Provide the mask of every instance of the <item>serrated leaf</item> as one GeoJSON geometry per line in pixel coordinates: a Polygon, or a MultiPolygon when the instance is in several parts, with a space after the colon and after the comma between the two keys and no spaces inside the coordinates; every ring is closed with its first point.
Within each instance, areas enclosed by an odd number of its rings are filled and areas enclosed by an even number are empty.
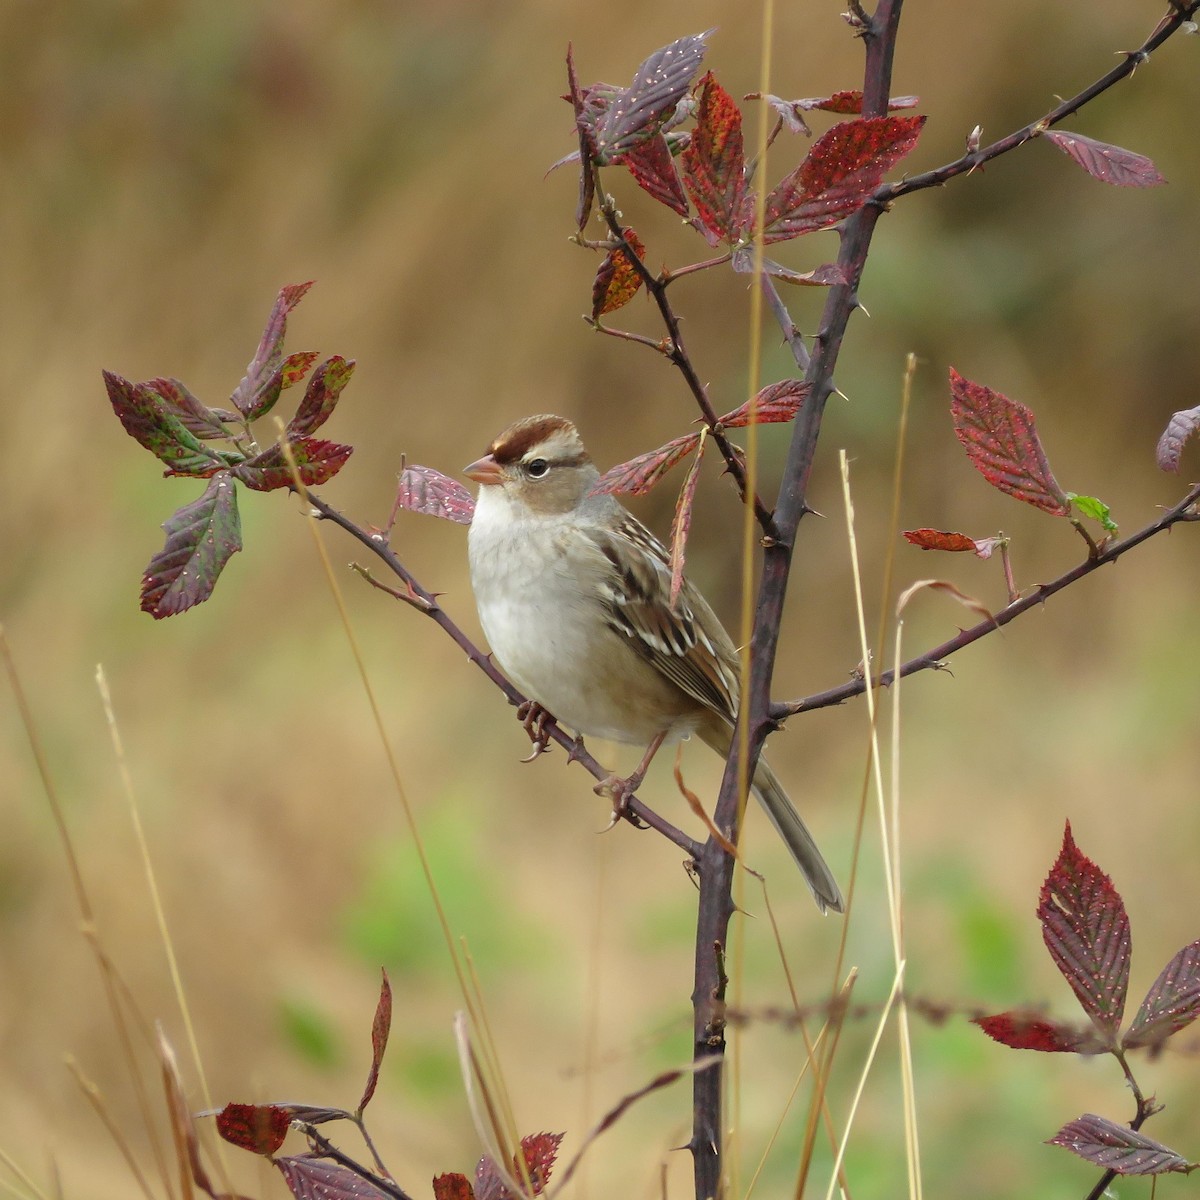
{"type": "Polygon", "coordinates": [[[470,1182],[465,1175],[458,1173],[446,1173],[433,1178],[432,1183],[434,1200],[474,1200],[474,1192],[470,1182]]]}
{"type": "Polygon", "coordinates": [[[287,317],[312,286],[312,280],[301,284],[284,286],[278,293],[255,354],[248,366],[245,375],[231,395],[231,401],[236,409],[249,419],[262,415],[274,400],[263,408],[264,392],[272,388],[282,388],[282,377],[275,379],[283,364],[282,346],[286,331],[287,317]]]}
{"type": "Polygon", "coordinates": [[[976,469],[994,486],[1009,495],[1055,515],[1064,516],[1070,511],[1067,496],[1054,477],[1038,437],[1033,413],[1029,408],[983,385],[970,381],[950,368],[951,409],[956,435],[976,469]]]}
{"type": "MultiPolygon", "coordinates": [[[[324,483],[337,474],[353,452],[353,447],[319,439],[304,437],[290,443],[300,480],[306,486],[316,486],[324,483]]],[[[292,473],[282,447],[277,444],[255,457],[234,465],[231,469],[234,476],[252,490],[267,491],[294,486],[292,473]]]]}
{"type": "Polygon", "coordinates": [[[466,487],[432,468],[416,465],[404,467],[399,477],[396,507],[422,514],[450,520],[463,525],[470,525],[476,502],[466,487]]]}
{"type": "Polygon", "coordinates": [[[1200,940],[1180,950],[1164,968],[1148,992],[1122,1041],[1123,1048],[1130,1049],[1159,1044],[1192,1023],[1200,1014],[1200,940]]]}
{"type": "Polygon", "coordinates": [[[270,1158],[283,1144],[291,1122],[291,1115],[283,1108],[272,1105],[260,1105],[228,1103],[215,1118],[218,1132],[223,1139],[238,1147],[270,1158]]]}
{"type": "Polygon", "coordinates": [[[605,472],[592,488],[590,494],[620,494],[643,495],[649,492],[669,470],[696,448],[700,437],[698,432],[681,436],[654,450],[638,456],[605,472]]]}
{"type": "Polygon", "coordinates": [[[1172,1172],[1187,1173],[1191,1168],[1189,1162],[1176,1152],[1139,1132],[1094,1114],[1085,1114],[1063,1127],[1047,1144],[1063,1146],[1090,1163],[1121,1175],[1154,1175],[1172,1172]]]}
{"type": "Polygon", "coordinates": [[[311,377],[298,410],[286,427],[285,435],[290,441],[311,434],[326,421],[333,411],[356,366],[355,361],[334,355],[319,366],[311,377]]]}
{"type": "Polygon", "coordinates": [[[179,380],[160,377],[147,381],[145,386],[155,392],[170,412],[174,414],[188,431],[201,440],[223,439],[229,437],[229,432],[216,413],[205,405],[179,380]]]}
{"type": "Polygon", "coordinates": [[[991,537],[983,539],[974,539],[962,533],[935,530],[930,528],[903,531],[903,536],[912,544],[923,550],[936,550],[950,552],[961,552],[970,551],[982,559],[989,559],[997,548],[1005,539],[998,537],[991,537]]]}
{"type": "Polygon", "coordinates": [[[1181,454],[1185,443],[1195,434],[1200,425],[1200,407],[1178,411],[1173,414],[1158,442],[1156,452],[1156,463],[1160,470],[1175,472],[1179,471],[1181,454]]]}
{"type": "Polygon", "coordinates": [[[858,210],[881,184],[886,173],[915,147],[925,118],[921,116],[863,118],[837,124],[820,137],[799,167],[772,189],[765,202],[764,239],[771,243],[830,227],[858,210]]]}
{"type": "Polygon", "coordinates": [[[694,223],[710,244],[716,246],[722,241],[737,243],[750,221],[742,127],[742,115],[733,99],[717,81],[711,71],[701,81],[697,123],[691,139],[681,156],[685,185],[698,213],[694,223]]]}
{"type": "MultiPolygon", "coordinates": [[[[593,283],[592,296],[592,316],[594,320],[607,313],[621,308],[635,296],[642,284],[642,278],[631,262],[623,247],[617,246],[607,253],[598,270],[593,283]]],[[[626,227],[622,231],[625,241],[640,260],[644,260],[646,249],[633,228],[626,227]]]]}
{"type": "Polygon", "coordinates": [[[1109,506],[1097,498],[1089,496],[1082,496],[1068,492],[1066,495],[1071,505],[1083,515],[1097,521],[1108,533],[1115,534],[1119,531],[1117,523],[1111,519],[1109,506]]]}
{"type": "Polygon", "coordinates": [[[651,196],[685,218],[690,214],[687,197],[675,163],[675,157],[665,136],[659,131],[643,143],[620,157],[617,161],[628,169],[639,186],[651,196]]]}
{"type": "Polygon", "coordinates": [[[1105,183],[1116,186],[1142,188],[1165,184],[1167,180],[1159,173],[1152,160],[1135,152],[1060,129],[1046,131],[1043,136],[1065,153],[1091,176],[1105,183]]]}
{"type": "Polygon", "coordinates": [[[1104,1051],[1106,1047],[1093,1030],[1047,1019],[1038,1014],[1016,1011],[1011,1011],[999,1014],[972,1018],[972,1023],[976,1024],[992,1039],[1010,1048],[1063,1053],[1096,1054],[1104,1051]]]}
{"type": "Polygon", "coordinates": [[[274,1159],[274,1164],[280,1171],[288,1187],[297,1200],[389,1200],[387,1194],[370,1182],[349,1169],[328,1161],[309,1156],[291,1156],[274,1159]]]}
{"type": "Polygon", "coordinates": [[[372,1025],[372,1059],[367,1080],[357,1111],[361,1114],[373,1096],[378,1082],[380,1068],[389,1037],[392,1015],[392,989],[385,969],[382,973],[381,989],[372,1025]]]}
{"type": "MultiPolygon", "coordinates": [[[[530,1181],[535,1195],[543,1192],[551,1174],[563,1134],[542,1133],[524,1136],[521,1140],[521,1149],[530,1181]]],[[[476,1166],[474,1192],[475,1200],[514,1200],[512,1193],[505,1185],[492,1160],[484,1155],[476,1166]]],[[[522,1175],[515,1161],[511,1171],[513,1178],[520,1180],[522,1175]]]]}
{"type": "Polygon", "coordinates": [[[673,610],[681,589],[685,567],[686,545],[691,526],[694,503],[706,438],[701,436],[678,497],[670,535],[670,579],[669,602],[673,610]]]}
{"type": "Polygon", "coordinates": [[[638,68],[631,84],[613,98],[596,124],[595,139],[595,156],[599,163],[609,162],[632,149],[658,132],[664,121],[674,114],[677,105],[687,91],[706,51],[706,40],[714,31],[710,30],[702,34],[683,37],[655,51],[638,68]]]}
{"type": "MultiPolygon", "coordinates": [[[[786,100],[772,94],[752,93],[744,99],[761,99],[782,118],[789,132],[811,135],[811,131],[801,114],[807,111],[821,110],[844,115],[858,115],[862,113],[863,95],[862,90],[844,90],[827,97],[786,100]]],[[[887,106],[888,112],[915,107],[918,102],[917,96],[901,96],[889,99],[887,106]]]]}
{"type": "MultiPolygon", "coordinates": [[[[798,379],[786,379],[763,387],[756,395],[753,402],[754,424],[788,423],[795,418],[810,390],[809,385],[798,379]]],[[[718,418],[718,424],[727,429],[744,427],[750,424],[751,401],[746,403],[718,418]]]]}
{"type": "Polygon", "coordinates": [[[1130,957],[1130,927],[1123,900],[1106,874],[1077,848],[1067,821],[1061,852],[1042,886],[1037,912],[1047,950],[1108,1047],[1116,1047],[1127,993],[1130,957]]]}
{"type": "Polygon", "coordinates": [[[104,371],[103,376],[110,401],[116,414],[129,435],[166,465],[171,473],[204,477],[222,469],[225,463],[198,439],[151,386],[145,383],[135,384],[112,372],[104,371]]]}
{"type": "Polygon", "coordinates": [[[164,548],[151,559],[143,576],[141,590],[141,608],[157,619],[180,613],[208,598],[228,559],[242,548],[235,486],[229,472],[223,471],[211,479],[203,495],[197,500],[179,509],[162,525],[167,534],[164,548]]]}
{"type": "MultiPolygon", "coordinates": [[[[843,268],[837,264],[825,264],[806,272],[797,272],[765,257],[762,261],[762,269],[764,273],[783,282],[800,286],[831,286],[848,283],[848,278],[843,268]]],[[[736,272],[750,274],[755,270],[753,246],[740,246],[732,252],[731,265],[736,272]]]]}

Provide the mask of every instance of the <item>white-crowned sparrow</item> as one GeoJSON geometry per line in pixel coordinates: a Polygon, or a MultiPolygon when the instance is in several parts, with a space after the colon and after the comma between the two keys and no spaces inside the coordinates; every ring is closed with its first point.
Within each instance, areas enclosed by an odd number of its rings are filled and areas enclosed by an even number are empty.
{"type": "MultiPolygon", "coordinates": [[[[520,689],[577,733],[650,747],[630,785],[636,786],[657,747],[695,733],[721,756],[728,755],[739,694],[739,660],[733,643],[705,599],[686,579],[672,608],[669,557],[662,544],[611,495],[592,493],[599,476],[573,424],[557,415],[537,415],[514,423],[493,441],[486,454],[463,472],[481,486],[468,538],[471,578],[482,627],[497,660],[520,689]]],[[[842,895],[814,840],[765,760],[760,757],[752,787],[801,868],[821,909],[842,910],[842,895]]]]}

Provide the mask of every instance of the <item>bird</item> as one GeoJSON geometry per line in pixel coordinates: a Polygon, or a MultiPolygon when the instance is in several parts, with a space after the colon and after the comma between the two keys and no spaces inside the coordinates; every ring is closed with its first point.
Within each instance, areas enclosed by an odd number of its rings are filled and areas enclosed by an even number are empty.
{"type": "MultiPolygon", "coordinates": [[[[739,697],[740,660],[732,640],[699,590],[685,577],[672,605],[669,555],[662,543],[613,496],[595,491],[600,476],[574,424],[562,416],[539,414],[516,421],[493,439],[484,456],[464,468],[463,474],[480,486],[468,534],[470,576],[480,622],[495,659],[520,690],[575,734],[648,747],[639,767],[626,781],[611,777],[627,797],[639,785],[657,749],[694,734],[724,758],[730,750],[739,697]]],[[[751,786],[802,872],[821,911],[843,911],[843,896],[813,837],[766,760],[760,756],[751,786]]]]}

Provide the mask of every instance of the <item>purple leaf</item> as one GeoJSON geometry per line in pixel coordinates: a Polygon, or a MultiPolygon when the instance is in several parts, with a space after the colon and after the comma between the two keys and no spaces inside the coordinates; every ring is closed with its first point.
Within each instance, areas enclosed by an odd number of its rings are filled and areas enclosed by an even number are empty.
{"type": "Polygon", "coordinates": [[[1097,141],[1072,132],[1059,129],[1046,131],[1044,136],[1093,177],[1110,185],[1128,187],[1150,187],[1164,184],[1168,181],[1160,174],[1151,159],[1123,148],[1097,141]]]}
{"type": "Polygon", "coordinates": [[[470,525],[476,501],[465,486],[432,468],[414,465],[404,467],[399,477],[396,507],[453,521],[460,524],[470,525]]]}
{"type": "Polygon", "coordinates": [[[172,378],[157,378],[147,381],[144,385],[154,392],[170,412],[174,414],[190,433],[201,440],[224,439],[229,437],[229,432],[216,413],[205,405],[181,382],[172,378]]]}
{"type": "Polygon", "coordinates": [[[626,166],[639,186],[650,195],[685,218],[690,214],[687,197],[677,169],[670,145],[662,133],[658,132],[642,144],[621,157],[619,161],[626,166]]]}
{"type": "Polygon", "coordinates": [[[152,558],[143,576],[141,592],[141,608],[157,619],[177,614],[207,599],[228,559],[242,548],[235,487],[229,471],[222,471],[211,479],[205,492],[198,500],[179,509],[163,525],[167,538],[163,549],[152,558]]]}
{"type": "Polygon", "coordinates": [[[1130,927],[1123,900],[1108,877],[1076,847],[1067,821],[1061,852],[1042,886],[1038,910],[1045,943],[1058,968],[1075,993],[1084,1010],[1109,1048],[1115,1047],[1126,1000],[1130,958],[1130,927]]]}
{"type": "MultiPolygon", "coordinates": [[[[785,423],[794,419],[810,389],[808,384],[798,379],[786,379],[763,387],[755,396],[753,404],[754,424],[785,423]]],[[[748,402],[718,418],[718,424],[726,428],[739,428],[749,425],[751,404],[748,402]]]]}
{"type": "MultiPolygon", "coordinates": [[[[246,374],[231,395],[231,401],[242,414],[260,416],[266,409],[260,409],[263,393],[273,386],[273,378],[283,365],[282,345],[286,330],[287,316],[312,286],[312,280],[301,284],[285,286],[279,291],[254,357],[247,368],[246,374]]],[[[282,388],[282,377],[278,385],[282,388]]]]}
{"type": "MultiPolygon", "coordinates": [[[[543,1192],[550,1176],[563,1134],[538,1133],[521,1138],[521,1148],[526,1167],[535,1195],[543,1192]]],[[[492,1160],[486,1155],[479,1160],[476,1168],[474,1193],[476,1200],[514,1200],[510,1189],[506,1187],[492,1160]]],[[[523,1176],[515,1162],[510,1165],[510,1172],[514,1179],[520,1180],[523,1176]]]]}
{"type": "Polygon", "coordinates": [[[681,436],[654,450],[638,456],[605,472],[591,490],[592,494],[621,494],[642,495],[648,493],[668,471],[693,450],[698,445],[700,434],[693,433],[681,436]]]}
{"type": "Polygon", "coordinates": [[[286,429],[286,437],[292,441],[312,433],[326,421],[334,409],[355,368],[355,362],[335,355],[319,366],[311,377],[299,407],[286,429]]]}
{"type": "Polygon", "coordinates": [[[1125,1049],[1159,1044],[1194,1021],[1200,1014],[1200,940],[1181,949],[1165,967],[1147,994],[1122,1042],[1125,1049]]]}
{"type": "Polygon", "coordinates": [[[1161,470],[1175,472],[1179,471],[1181,454],[1185,443],[1200,427],[1200,407],[1178,411],[1173,414],[1157,445],[1156,460],[1158,466],[1161,470]]]}
{"type": "Polygon", "coordinates": [[[594,124],[587,111],[583,95],[580,90],[575,70],[572,48],[569,44],[566,59],[568,78],[568,98],[572,104],[575,113],[576,129],[579,142],[580,178],[576,217],[578,230],[583,230],[590,216],[594,197],[594,178],[592,163],[596,156],[596,141],[594,124]]]}
{"type": "Polygon", "coordinates": [[[206,477],[224,468],[225,462],[197,439],[150,385],[142,383],[135,384],[112,372],[104,371],[103,376],[113,409],[128,433],[168,467],[168,473],[206,477]]]}
{"type": "Polygon", "coordinates": [[[387,1194],[370,1182],[349,1169],[322,1159],[306,1156],[293,1156],[273,1159],[296,1200],[388,1200],[387,1194]]]}
{"type": "Polygon", "coordinates": [[[1092,1164],[1122,1175],[1155,1175],[1170,1172],[1188,1173],[1190,1165],[1181,1155],[1141,1133],[1093,1114],[1085,1114],[1063,1127],[1047,1144],[1062,1146],[1092,1164]]]}

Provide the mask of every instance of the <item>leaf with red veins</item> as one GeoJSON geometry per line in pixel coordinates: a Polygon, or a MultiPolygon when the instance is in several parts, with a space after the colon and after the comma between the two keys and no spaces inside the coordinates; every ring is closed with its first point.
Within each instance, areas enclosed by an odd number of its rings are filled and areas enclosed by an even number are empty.
{"type": "Polygon", "coordinates": [[[1096,1054],[1105,1051],[1105,1045],[1090,1028],[1081,1028],[1067,1023],[1049,1020],[1037,1014],[1017,1011],[1011,1011],[999,1014],[973,1018],[971,1022],[976,1024],[992,1039],[1010,1048],[1063,1053],[1096,1054]]]}
{"type": "Polygon", "coordinates": [[[753,407],[754,424],[785,423],[795,418],[810,390],[809,385],[801,380],[792,378],[768,385],[757,393],[752,404],[748,402],[718,418],[718,424],[727,429],[744,427],[750,424],[750,414],[753,407]]]}
{"type": "Polygon", "coordinates": [[[466,487],[435,469],[418,465],[405,466],[399,477],[396,507],[417,513],[441,518],[465,525],[471,524],[476,501],[466,487]]]}
{"type": "Polygon", "coordinates": [[[696,207],[697,215],[693,222],[711,245],[716,247],[723,240],[732,243],[739,241],[746,228],[747,188],[741,113],[733,99],[719,84],[711,71],[701,81],[697,123],[690,142],[681,155],[685,185],[696,207]]]}
{"type": "MultiPolygon", "coordinates": [[[[607,253],[598,270],[593,283],[592,296],[592,316],[594,320],[605,314],[617,310],[632,300],[642,285],[642,277],[631,262],[623,247],[617,246],[607,253]]],[[[626,242],[640,261],[645,259],[645,248],[633,228],[626,227],[622,232],[626,242]]]]}
{"type": "Polygon", "coordinates": [[[372,1059],[367,1080],[357,1111],[361,1114],[375,1093],[383,1057],[387,1044],[391,1025],[393,996],[389,979],[385,970],[382,973],[381,989],[372,1025],[372,1059]]]}
{"type": "Polygon", "coordinates": [[[142,578],[140,607],[158,620],[182,612],[209,598],[221,572],[231,556],[242,549],[235,485],[227,470],[213,477],[200,498],[176,511],[162,526],[167,535],[164,548],[151,559],[142,578]]]}
{"type": "Polygon", "coordinates": [[[283,344],[288,316],[312,286],[312,280],[301,284],[285,286],[279,291],[253,359],[248,366],[245,375],[231,395],[231,402],[242,414],[249,414],[258,408],[264,391],[272,382],[273,377],[283,364],[283,344]]]}
{"type": "Polygon", "coordinates": [[[224,460],[199,440],[150,384],[131,382],[112,372],[104,371],[103,375],[110,402],[127,433],[153,454],[169,468],[169,472],[184,475],[208,476],[225,466],[224,460]]]}
{"type": "Polygon", "coordinates": [[[639,66],[629,87],[621,90],[606,107],[595,126],[595,152],[597,163],[607,163],[628,152],[658,132],[665,121],[674,115],[678,104],[688,90],[707,49],[706,40],[714,31],[710,30],[702,34],[683,37],[655,51],[639,66]]]}
{"type": "MultiPolygon", "coordinates": [[[[542,1193],[550,1177],[563,1134],[538,1133],[521,1138],[521,1148],[527,1172],[535,1195],[542,1193]]],[[[515,1200],[510,1190],[504,1183],[492,1160],[484,1155],[476,1166],[474,1192],[475,1200],[515,1200]]],[[[511,1174],[518,1182],[523,1177],[515,1161],[511,1166],[511,1174]]]]}
{"type": "Polygon", "coordinates": [[[1192,1169],[1187,1160],[1176,1152],[1139,1132],[1094,1114],[1085,1114],[1063,1127],[1047,1144],[1063,1146],[1093,1165],[1124,1175],[1156,1175],[1171,1172],[1187,1173],[1192,1169]]]}
{"type": "Polygon", "coordinates": [[[1047,949],[1108,1048],[1117,1046],[1128,986],[1131,945],[1129,919],[1122,899],[1107,875],[1077,848],[1067,821],[1061,852],[1042,886],[1037,912],[1047,949]]]}
{"type": "Polygon", "coordinates": [[[697,432],[676,438],[657,449],[638,456],[605,472],[592,488],[590,494],[621,494],[644,495],[660,482],[666,473],[697,447],[700,436],[697,432]]]}
{"type": "Polygon", "coordinates": [[[863,206],[882,182],[885,174],[914,148],[925,120],[923,116],[863,118],[837,124],[820,137],[799,167],[776,186],[766,199],[764,218],[764,239],[769,242],[785,240],[832,226],[863,206]]]}
{"type": "MultiPolygon", "coordinates": [[[[825,264],[807,272],[799,273],[764,256],[761,267],[765,274],[786,283],[799,286],[831,286],[848,283],[848,278],[844,269],[837,264],[825,264]]],[[[753,246],[740,246],[732,252],[731,267],[738,273],[751,274],[755,269],[753,246]]]]}
{"type": "Polygon", "coordinates": [[[474,1192],[470,1182],[465,1175],[458,1173],[448,1173],[433,1177],[432,1186],[435,1200],[474,1200],[474,1192]]]}
{"type": "Polygon", "coordinates": [[[1029,408],[985,386],[966,379],[950,368],[951,410],[956,435],[972,463],[988,482],[1007,494],[1052,514],[1062,516],[1069,512],[1069,499],[1054,477],[1038,436],[1033,413],[1029,408]]]}
{"type": "Polygon", "coordinates": [[[1156,452],[1156,463],[1160,470],[1175,472],[1179,470],[1182,451],[1185,444],[1200,428],[1200,406],[1187,410],[1180,410],[1173,414],[1158,442],[1156,452]]]}
{"type": "Polygon", "coordinates": [[[1165,967],[1148,992],[1122,1041],[1124,1049],[1159,1045],[1169,1037],[1186,1027],[1200,1016],[1200,940],[1181,949],[1165,967]]]}
{"type": "Polygon", "coordinates": [[[286,427],[285,436],[292,441],[310,434],[324,424],[333,411],[356,366],[356,362],[335,355],[320,365],[311,377],[298,410],[286,427]]]}
{"type": "Polygon", "coordinates": [[[203,440],[225,439],[230,436],[229,431],[215,412],[201,402],[180,380],[159,377],[149,380],[143,385],[155,393],[170,412],[179,419],[185,428],[197,438],[203,440]]]}
{"type": "Polygon", "coordinates": [[[216,1125],[218,1132],[223,1139],[238,1147],[270,1158],[283,1144],[291,1122],[291,1115],[286,1109],[278,1106],[228,1103],[217,1116],[216,1125]]]}
{"type": "Polygon", "coordinates": [[[678,497],[670,534],[670,582],[669,603],[673,610],[682,586],[686,554],[686,545],[691,525],[700,466],[703,458],[705,439],[701,438],[678,497]]]}
{"type": "Polygon", "coordinates": [[[1102,182],[1116,186],[1142,188],[1162,185],[1168,182],[1159,172],[1151,159],[1124,148],[1105,143],[1065,130],[1046,130],[1043,136],[1066,154],[1091,176],[1102,182]]]}
{"type": "Polygon", "coordinates": [[[325,1160],[305,1155],[284,1157],[273,1160],[296,1200],[389,1200],[388,1195],[371,1182],[347,1168],[325,1160]]]}
{"type": "Polygon", "coordinates": [[[690,211],[686,194],[677,169],[670,145],[663,133],[657,132],[642,144],[621,157],[618,161],[627,167],[634,179],[645,192],[683,217],[688,217],[690,211]]]}
{"type": "MultiPolygon", "coordinates": [[[[303,437],[290,443],[300,481],[306,486],[316,486],[324,483],[338,473],[353,452],[353,447],[319,439],[303,437]]],[[[294,486],[292,472],[282,447],[276,444],[257,456],[235,465],[231,469],[234,476],[252,490],[267,491],[294,486]]]]}
{"type": "Polygon", "coordinates": [[[958,532],[941,531],[929,528],[922,528],[914,530],[903,531],[903,536],[912,544],[923,550],[934,550],[950,552],[972,552],[982,559],[988,560],[1005,539],[998,537],[975,539],[958,532]]]}

